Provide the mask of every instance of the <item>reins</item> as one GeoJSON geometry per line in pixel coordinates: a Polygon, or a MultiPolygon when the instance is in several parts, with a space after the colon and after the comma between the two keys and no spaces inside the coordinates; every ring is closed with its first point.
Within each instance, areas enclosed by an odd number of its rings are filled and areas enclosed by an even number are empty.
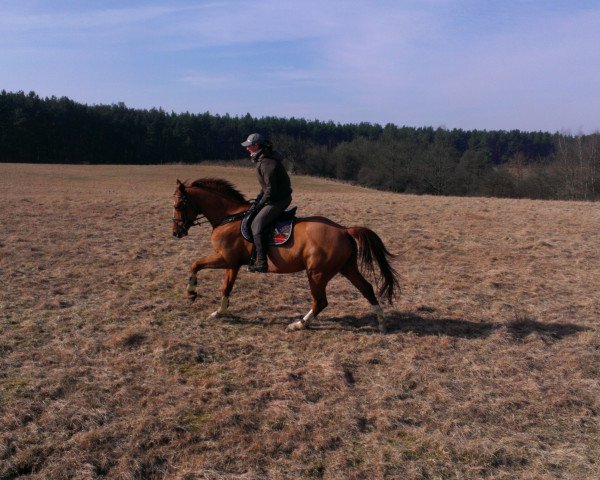
{"type": "Polygon", "coordinates": [[[225,218],[218,226],[220,226],[245,218],[243,217],[247,214],[248,210],[246,210],[246,211],[235,214],[231,216],[225,218]]]}
{"type": "MultiPolygon", "coordinates": [[[[186,194],[174,194],[175,197],[181,200],[179,204],[174,208],[182,214],[182,218],[173,217],[173,221],[181,224],[187,230],[194,226],[200,226],[208,224],[211,224],[208,218],[203,214],[197,211],[193,204],[189,200],[186,194]],[[186,220],[185,209],[188,205],[193,209],[197,216],[195,220],[188,225],[186,220]]],[[[242,219],[248,211],[244,211],[227,217],[220,222],[215,228],[242,219]]]]}

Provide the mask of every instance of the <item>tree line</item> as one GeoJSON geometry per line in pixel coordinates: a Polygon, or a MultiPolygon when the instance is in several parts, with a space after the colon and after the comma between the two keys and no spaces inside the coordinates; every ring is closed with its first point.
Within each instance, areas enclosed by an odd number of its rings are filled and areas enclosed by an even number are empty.
{"type": "Polygon", "coordinates": [[[123,164],[198,163],[208,161],[233,161],[247,156],[240,143],[249,133],[258,131],[269,137],[284,155],[289,169],[298,173],[330,177],[380,189],[419,194],[492,196],[555,199],[575,199],[592,200],[600,198],[600,134],[580,135],[541,132],[466,130],[373,124],[369,123],[347,124],[292,118],[215,115],[208,112],[198,114],[165,112],[161,109],[144,110],[128,108],[122,103],[110,105],[84,105],[64,97],[41,98],[33,92],[5,92],[0,92],[0,162],[123,164]]]}

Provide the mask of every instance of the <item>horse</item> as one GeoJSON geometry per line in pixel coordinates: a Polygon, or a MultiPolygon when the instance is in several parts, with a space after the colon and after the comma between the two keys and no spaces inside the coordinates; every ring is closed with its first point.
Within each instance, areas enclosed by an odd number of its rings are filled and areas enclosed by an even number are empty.
{"type": "MultiPolygon", "coordinates": [[[[369,228],[358,226],[344,227],[323,216],[295,218],[291,239],[282,245],[268,247],[268,272],[282,274],[306,271],[312,299],[311,309],[303,318],[288,325],[287,331],[306,329],[327,306],[326,285],[339,272],[352,283],[368,301],[378,321],[378,327],[382,334],[386,332],[385,316],[372,286],[359,270],[359,265],[370,274],[375,274],[374,264],[379,267],[379,274],[375,275],[379,285],[378,294],[392,304],[398,285],[397,273],[388,260],[393,257],[377,234],[369,228]]],[[[214,253],[196,260],[192,263],[187,288],[187,298],[191,303],[197,298],[197,274],[204,269],[225,269],[220,307],[208,317],[216,318],[228,315],[229,299],[241,266],[250,264],[252,244],[244,239],[240,231],[240,222],[252,205],[229,181],[216,178],[201,178],[190,183],[178,180],[174,194],[173,237],[180,238],[185,237],[192,226],[210,224],[212,228],[211,241],[214,253]]]]}

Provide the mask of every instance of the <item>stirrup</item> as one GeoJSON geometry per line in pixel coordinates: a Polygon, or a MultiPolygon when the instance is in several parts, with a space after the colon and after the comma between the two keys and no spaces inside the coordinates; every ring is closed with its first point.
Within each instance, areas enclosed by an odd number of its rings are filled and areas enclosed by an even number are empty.
{"type": "Polygon", "coordinates": [[[255,263],[248,266],[248,270],[249,272],[258,273],[264,273],[268,272],[268,266],[266,261],[262,262],[256,261],[255,263]]]}

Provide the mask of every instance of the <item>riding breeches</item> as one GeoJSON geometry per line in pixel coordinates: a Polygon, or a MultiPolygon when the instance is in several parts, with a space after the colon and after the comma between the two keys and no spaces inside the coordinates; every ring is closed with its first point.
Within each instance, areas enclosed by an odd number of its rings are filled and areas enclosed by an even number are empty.
{"type": "Polygon", "coordinates": [[[252,222],[251,227],[253,237],[255,238],[261,234],[270,223],[271,225],[280,214],[284,212],[291,202],[292,198],[290,196],[286,198],[273,203],[269,203],[263,206],[252,222]]]}

